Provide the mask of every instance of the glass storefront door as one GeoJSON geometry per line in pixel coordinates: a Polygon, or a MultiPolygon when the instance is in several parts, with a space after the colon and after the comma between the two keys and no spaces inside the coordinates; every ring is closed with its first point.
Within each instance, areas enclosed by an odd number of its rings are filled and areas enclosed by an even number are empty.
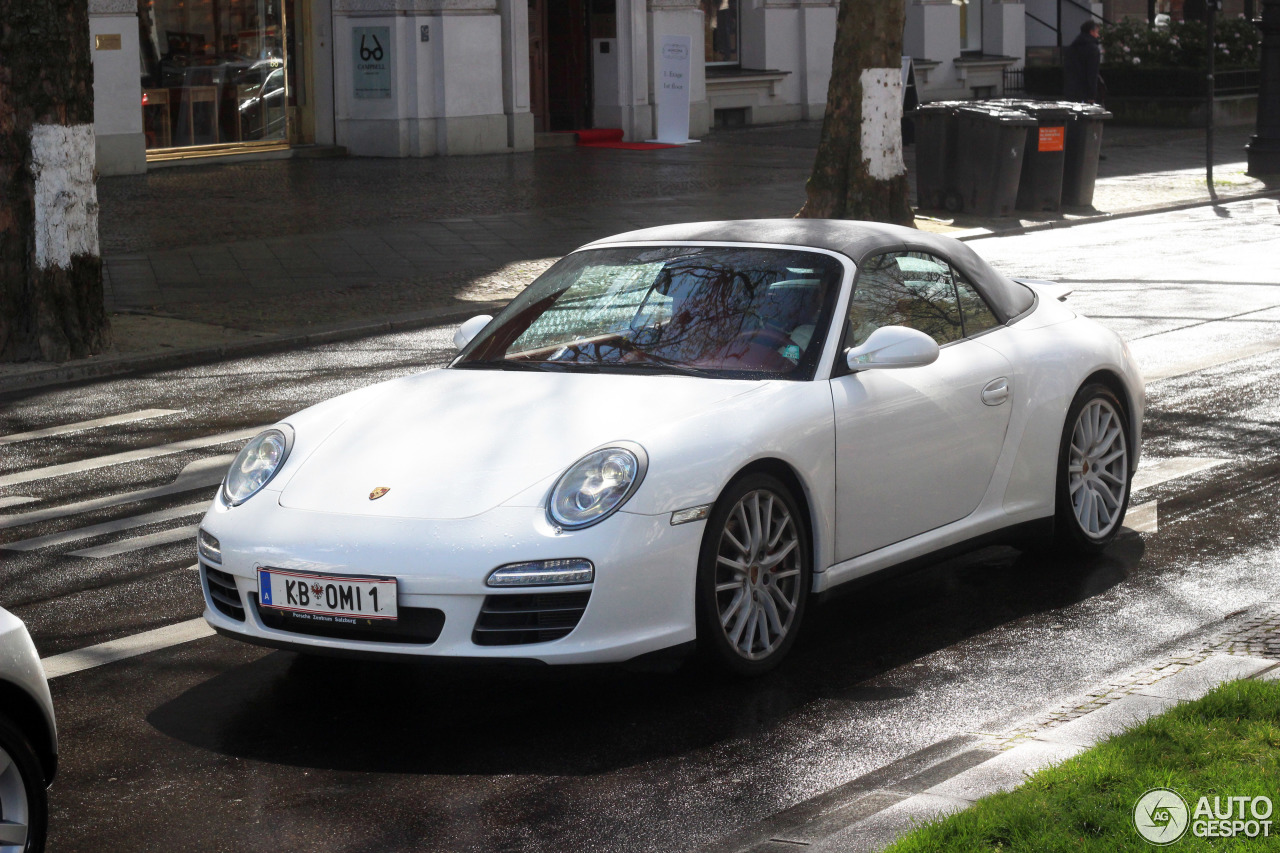
{"type": "Polygon", "coordinates": [[[287,143],[289,110],[294,79],[289,67],[287,18],[283,0],[138,0],[140,31],[143,124],[148,152],[205,146],[287,143]]]}

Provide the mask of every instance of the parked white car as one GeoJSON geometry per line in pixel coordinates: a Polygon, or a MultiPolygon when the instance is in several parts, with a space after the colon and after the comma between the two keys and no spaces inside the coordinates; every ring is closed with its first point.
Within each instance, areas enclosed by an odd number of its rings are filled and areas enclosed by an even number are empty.
{"type": "Polygon", "coordinates": [[[252,440],[236,459],[198,535],[209,625],[229,637],[305,652],[518,660],[557,664],[626,661],[699,647],[736,672],[757,673],[776,665],[796,638],[810,596],[926,554],[1034,534],[1077,552],[1100,551],[1121,527],[1138,458],[1144,397],[1141,375],[1120,337],[1064,305],[1065,287],[1010,280],[954,239],[885,225],[841,221],[769,220],[678,225],[629,233],[593,243],[563,258],[496,316],[464,322],[455,339],[462,351],[448,367],[366,388],[301,411],[252,440]]]}
{"type": "Polygon", "coordinates": [[[58,748],[55,719],[50,693],[38,654],[22,621],[0,607],[0,852],[5,853],[37,853],[44,849],[48,818],[47,789],[57,770],[58,748]]]}

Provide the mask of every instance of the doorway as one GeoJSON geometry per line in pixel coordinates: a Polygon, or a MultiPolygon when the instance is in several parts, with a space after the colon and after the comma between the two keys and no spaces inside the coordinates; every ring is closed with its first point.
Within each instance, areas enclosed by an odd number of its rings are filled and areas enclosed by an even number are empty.
{"type": "Polygon", "coordinates": [[[529,0],[528,10],[529,18],[531,107],[535,120],[535,130],[539,132],[586,129],[592,126],[590,28],[590,13],[589,0],[529,0]]]}

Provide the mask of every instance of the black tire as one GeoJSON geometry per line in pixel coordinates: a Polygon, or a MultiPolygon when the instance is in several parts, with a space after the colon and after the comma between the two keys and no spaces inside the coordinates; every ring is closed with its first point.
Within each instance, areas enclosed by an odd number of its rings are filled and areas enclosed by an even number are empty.
{"type": "Polygon", "coordinates": [[[47,793],[42,765],[29,739],[9,718],[0,714],[0,747],[10,758],[9,766],[0,771],[0,820],[24,822],[28,829],[24,853],[39,853],[44,850],[47,831],[48,810],[47,793]],[[25,805],[20,801],[25,798],[25,805]]]}
{"type": "Polygon", "coordinates": [[[717,501],[705,528],[700,554],[696,586],[696,608],[699,653],[717,667],[745,676],[762,675],[776,667],[790,650],[801,626],[812,580],[812,546],[805,519],[790,488],[778,478],[764,473],[751,473],[731,483],[717,501]],[[720,560],[722,548],[735,549],[724,536],[727,527],[731,536],[743,531],[736,509],[742,501],[756,501],[757,508],[769,514],[768,531],[778,533],[772,554],[768,552],[767,535],[757,539],[766,546],[766,552],[744,560],[744,570],[723,567],[720,560]],[[717,584],[740,583],[739,589],[717,591],[717,584]],[[753,629],[750,637],[745,636],[747,623],[757,626],[764,639],[753,629]],[[739,610],[729,610],[740,590],[739,610]],[[768,564],[779,552],[784,554],[774,566],[768,564]],[[776,639],[772,637],[774,627],[782,628],[776,639]],[[730,638],[738,628],[737,646],[730,638]],[[786,550],[792,539],[793,530],[795,545],[786,550]],[[757,622],[751,623],[751,614],[755,612],[757,622]],[[739,617],[747,621],[738,626],[739,617]]]}
{"type": "MultiPolygon", "coordinates": [[[[1080,555],[1095,555],[1104,550],[1121,529],[1131,490],[1131,474],[1129,467],[1131,458],[1129,416],[1123,403],[1108,386],[1092,382],[1078,391],[1067,413],[1059,448],[1055,501],[1054,544],[1056,548],[1080,555]],[[1097,495],[1115,490],[1114,478],[1118,476],[1124,481],[1113,506],[1104,499],[1098,499],[1107,520],[1096,530],[1090,530],[1081,519],[1077,501],[1084,488],[1072,492],[1072,473],[1073,440],[1083,412],[1093,406],[1099,406],[1108,416],[1118,421],[1119,433],[1114,440],[1122,443],[1124,452],[1122,456],[1104,465],[1089,466],[1089,459],[1084,460],[1083,470],[1086,477],[1092,472],[1093,483],[1103,488],[1088,487],[1097,495]]],[[[1101,459],[1107,459],[1110,453],[1101,455],[1101,459]]],[[[1111,445],[1112,454],[1118,448],[1111,445]]]]}

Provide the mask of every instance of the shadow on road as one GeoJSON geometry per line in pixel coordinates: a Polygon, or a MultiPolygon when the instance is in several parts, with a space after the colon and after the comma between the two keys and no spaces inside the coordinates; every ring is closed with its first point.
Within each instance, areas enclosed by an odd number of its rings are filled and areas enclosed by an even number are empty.
{"type": "Polygon", "coordinates": [[[765,678],[747,681],[720,676],[693,662],[671,675],[635,673],[619,669],[483,669],[346,661],[276,652],[212,678],[153,711],[146,720],[165,735],[219,754],[283,765],[336,770],[425,774],[501,774],[580,775],[608,772],[742,738],[765,741],[776,724],[806,706],[824,700],[878,707],[915,694],[913,683],[928,675],[927,668],[911,667],[880,684],[879,676],[995,627],[1035,613],[1062,608],[1101,593],[1127,578],[1143,556],[1142,539],[1127,535],[1095,560],[1066,562],[994,547],[872,585],[810,612],[805,631],[785,664],[765,678]]]}

